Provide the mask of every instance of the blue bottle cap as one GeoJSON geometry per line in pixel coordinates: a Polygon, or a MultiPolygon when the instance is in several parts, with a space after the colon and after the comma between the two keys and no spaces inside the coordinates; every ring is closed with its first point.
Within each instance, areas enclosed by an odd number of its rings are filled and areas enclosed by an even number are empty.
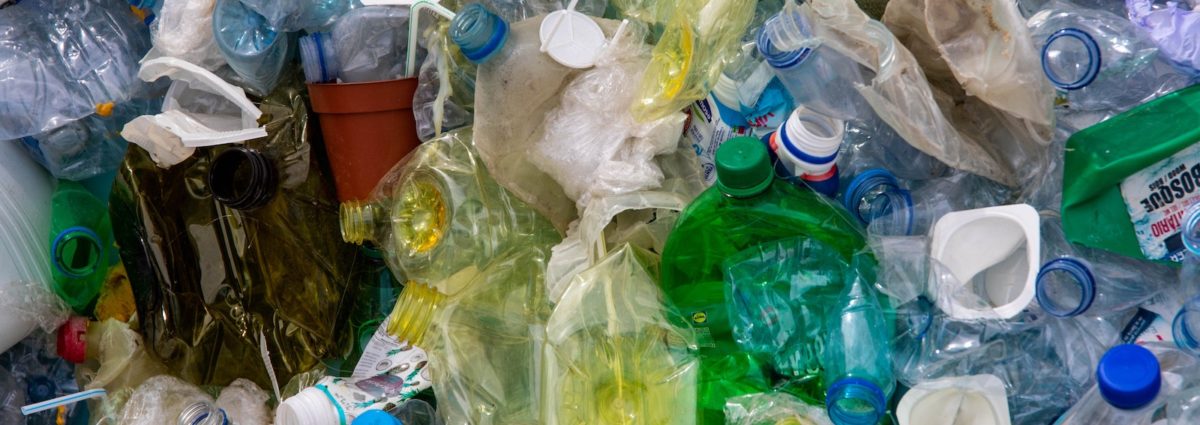
{"type": "Polygon", "coordinates": [[[503,48],[508,36],[508,23],[479,3],[472,3],[463,8],[452,21],[449,35],[454,43],[458,45],[465,57],[473,63],[480,64],[486,61],[495,53],[503,48]]]}
{"type": "Polygon", "coordinates": [[[1097,378],[1100,394],[1110,405],[1122,409],[1137,409],[1153,401],[1158,394],[1161,386],[1161,376],[1159,362],[1152,352],[1140,346],[1131,344],[1123,344],[1109,349],[1101,359],[1097,368],[1097,378]]]}
{"type": "Polygon", "coordinates": [[[835,198],[839,187],[839,170],[835,164],[829,172],[821,176],[815,177],[806,177],[802,178],[807,185],[813,190],[826,196],[831,198],[835,198]]]}
{"type": "Polygon", "coordinates": [[[352,423],[352,425],[403,425],[400,420],[381,410],[373,409],[374,410],[369,410],[358,416],[352,423]]]}

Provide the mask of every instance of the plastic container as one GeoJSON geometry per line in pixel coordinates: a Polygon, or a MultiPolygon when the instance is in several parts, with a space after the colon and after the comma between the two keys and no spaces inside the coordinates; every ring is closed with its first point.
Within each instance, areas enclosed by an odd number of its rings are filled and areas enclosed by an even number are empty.
{"type": "Polygon", "coordinates": [[[788,49],[778,43],[783,40],[790,44],[799,45],[814,37],[804,17],[788,8],[779,14],[767,20],[758,34],[757,43],[759,51],[794,98],[795,104],[844,121],[874,114],[854,87],[854,83],[863,83],[864,79],[859,64],[828,47],[804,47],[788,49]]]}
{"type": "Polygon", "coordinates": [[[417,86],[417,78],[364,83],[338,84],[308,84],[313,109],[319,116],[325,147],[334,176],[338,197],[341,202],[367,199],[381,178],[398,162],[420,144],[412,111],[413,99],[417,86]]]}
{"type": "Polygon", "coordinates": [[[953,377],[922,382],[907,391],[901,399],[896,409],[896,416],[900,425],[1011,425],[1011,421],[1004,382],[993,375],[971,375],[973,376],[953,377]]]}
{"type": "MultiPolygon", "coordinates": [[[[51,232],[51,197],[53,189],[53,179],[14,143],[0,143],[0,287],[7,291],[18,290],[19,281],[28,281],[40,285],[48,285],[51,281],[50,264],[46,261],[49,245],[45,235],[51,232]]],[[[0,309],[0,352],[7,350],[21,340],[38,326],[37,318],[22,311],[23,306],[4,303],[5,307],[0,309]]],[[[10,297],[9,301],[21,302],[10,297]]]]}
{"type": "Polygon", "coordinates": [[[844,134],[844,122],[814,112],[806,107],[801,107],[793,111],[785,123],[771,136],[770,144],[781,165],[789,171],[791,175],[802,180],[815,190],[831,197],[836,196],[839,181],[836,163],[844,134]]]}
{"type": "Polygon", "coordinates": [[[1112,348],[1102,357],[1096,369],[1097,386],[1060,418],[1054,425],[1078,425],[1146,423],[1156,406],[1152,403],[1158,396],[1164,385],[1159,360],[1152,351],[1137,345],[1123,344],[1112,348]]]}
{"type": "Polygon", "coordinates": [[[950,316],[959,319],[976,319],[992,317],[1009,318],[1015,316],[1033,301],[1040,254],[1040,220],[1037,212],[1029,205],[1019,204],[956,212],[944,215],[935,225],[931,237],[931,257],[946,268],[953,279],[944,280],[933,289],[936,304],[950,316]]]}

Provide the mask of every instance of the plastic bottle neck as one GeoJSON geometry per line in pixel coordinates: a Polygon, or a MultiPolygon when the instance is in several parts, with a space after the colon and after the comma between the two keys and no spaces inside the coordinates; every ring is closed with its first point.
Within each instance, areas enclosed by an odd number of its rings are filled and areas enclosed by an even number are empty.
{"type": "Polygon", "coordinates": [[[466,58],[476,64],[482,64],[503,48],[506,42],[509,30],[508,23],[479,3],[472,3],[457,13],[452,21],[449,35],[454,43],[458,45],[466,58]]]}
{"type": "Polygon", "coordinates": [[[827,392],[826,405],[830,418],[835,425],[870,425],[877,424],[883,417],[886,411],[886,397],[881,389],[873,383],[861,378],[848,377],[839,379],[833,383],[827,392]]]}
{"type": "Polygon", "coordinates": [[[250,210],[264,206],[272,199],[278,190],[279,182],[279,173],[273,160],[256,150],[243,147],[234,147],[226,150],[217,156],[211,164],[208,177],[210,189],[215,199],[230,208],[241,210],[250,210]]]}
{"type": "Polygon", "coordinates": [[[225,411],[208,402],[201,401],[192,404],[184,408],[179,415],[178,420],[178,425],[230,425],[225,411]]]}
{"type": "Polygon", "coordinates": [[[829,172],[835,164],[844,135],[845,122],[812,111],[801,106],[793,112],[778,132],[778,146],[776,152],[778,156],[796,176],[818,176],[829,172]]]}
{"type": "Polygon", "coordinates": [[[340,224],[342,237],[345,242],[360,245],[368,242],[372,242],[378,245],[382,242],[387,211],[379,204],[360,201],[348,201],[341,204],[340,209],[340,224]]]}
{"type": "Polygon", "coordinates": [[[795,68],[807,60],[813,53],[813,49],[805,46],[811,43],[812,36],[808,24],[799,12],[787,8],[765,22],[757,37],[757,46],[765,61],[774,68],[779,70],[795,68]]]}
{"type": "Polygon", "coordinates": [[[1036,279],[1036,297],[1038,302],[1047,313],[1059,317],[1072,317],[1086,312],[1091,306],[1095,297],[1095,278],[1086,264],[1076,259],[1068,257],[1060,257],[1048,262],[1041,267],[1036,279]],[[1077,293],[1078,297],[1067,296],[1068,293],[1077,293]],[[1063,288],[1064,285],[1070,285],[1070,288],[1063,288]]]}
{"type": "Polygon", "coordinates": [[[318,32],[298,39],[304,74],[308,83],[329,83],[336,82],[340,68],[336,53],[336,47],[328,33],[318,32]]]}
{"type": "Polygon", "coordinates": [[[401,341],[405,341],[414,346],[425,346],[424,338],[432,323],[436,312],[441,308],[446,296],[433,287],[423,284],[409,281],[404,288],[396,302],[392,315],[388,324],[388,332],[401,341]]]}
{"type": "Polygon", "coordinates": [[[101,271],[103,265],[103,246],[97,233],[90,228],[78,226],[65,229],[54,238],[51,249],[52,255],[52,262],[56,270],[70,278],[85,278],[101,271]]]}
{"type": "Polygon", "coordinates": [[[913,230],[915,219],[913,208],[913,201],[909,192],[901,188],[897,179],[888,171],[881,169],[870,169],[861,173],[852,180],[843,198],[843,203],[862,223],[869,224],[878,219],[887,217],[889,229],[895,229],[895,233],[911,234],[913,230]]]}
{"type": "Polygon", "coordinates": [[[1099,46],[1095,39],[1087,32],[1077,28],[1064,28],[1054,33],[1048,37],[1041,51],[1041,62],[1043,71],[1053,85],[1062,90],[1076,90],[1081,89],[1091,84],[1099,74],[1102,59],[1099,46]]]}

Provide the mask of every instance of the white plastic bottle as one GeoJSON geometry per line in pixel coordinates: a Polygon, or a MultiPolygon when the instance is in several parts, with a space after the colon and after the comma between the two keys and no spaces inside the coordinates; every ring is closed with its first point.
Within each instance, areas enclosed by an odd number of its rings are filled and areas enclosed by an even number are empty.
{"type": "Polygon", "coordinates": [[[53,180],[16,142],[0,143],[0,296],[0,352],[6,351],[34,330],[39,324],[37,317],[42,316],[50,317],[56,313],[42,306],[17,303],[30,299],[30,292],[39,291],[50,297],[55,297],[48,290],[51,278],[47,256],[49,252],[47,235],[50,231],[50,201],[53,190],[53,180]]]}

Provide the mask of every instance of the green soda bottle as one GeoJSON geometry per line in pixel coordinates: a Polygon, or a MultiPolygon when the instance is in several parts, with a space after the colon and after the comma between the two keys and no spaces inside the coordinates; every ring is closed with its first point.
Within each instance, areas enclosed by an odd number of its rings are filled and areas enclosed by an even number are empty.
{"type": "Polygon", "coordinates": [[[776,178],[765,145],[755,138],[743,137],[727,141],[716,153],[717,183],[701,194],[682,213],[664,248],[662,260],[662,285],[667,296],[696,330],[701,359],[701,370],[698,402],[700,423],[724,423],[722,410],[726,398],[763,389],[765,379],[754,357],[739,351],[732,337],[725,297],[724,266],[725,260],[754,245],[795,236],[809,236],[829,246],[849,263],[854,253],[865,248],[864,232],[843,208],[829,201],[817,192],[802,189],[776,178]],[[727,367],[733,364],[745,366],[737,369],[745,373],[731,374],[727,367]]]}
{"type": "Polygon", "coordinates": [[[53,290],[78,314],[87,316],[107,277],[113,245],[111,223],[107,206],[88,191],[80,183],[64,180],[59,182],[52,199],[52,223],[50,235],[50,255],[53,280],[53,290]]]}

